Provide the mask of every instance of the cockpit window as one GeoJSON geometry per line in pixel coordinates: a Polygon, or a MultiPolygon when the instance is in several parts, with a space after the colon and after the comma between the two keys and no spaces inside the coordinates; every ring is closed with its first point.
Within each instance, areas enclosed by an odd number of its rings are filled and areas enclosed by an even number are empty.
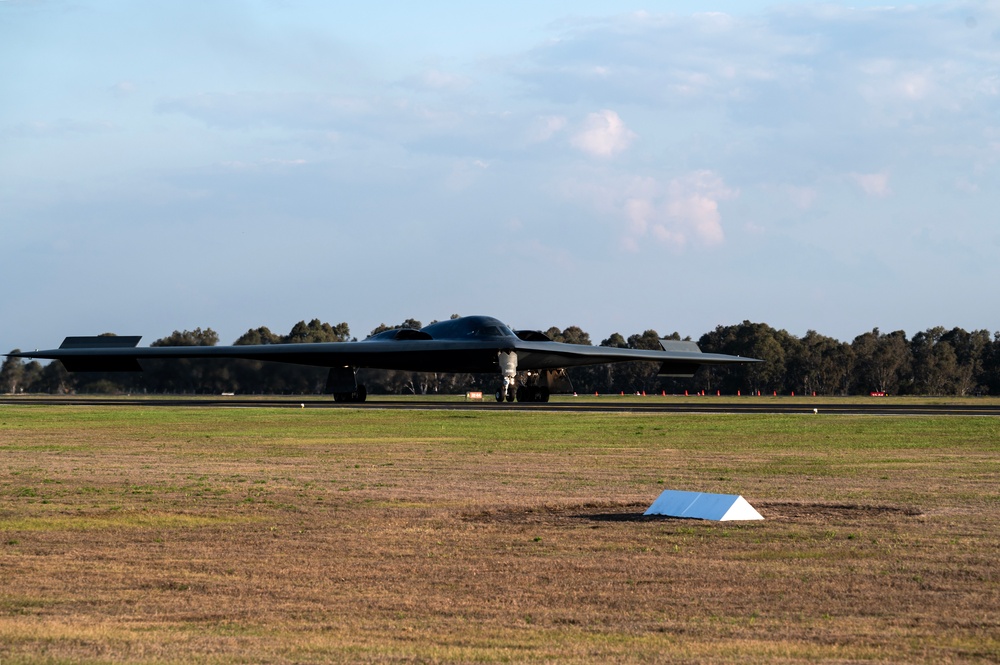
{"type": "Polygon", "coordinates": [[[497,326],[484,326],[473,329],[470,334],[474,336],[487,337],[497,337],[514,336],[511,330],[505,326],[497,326]]]}
{"type": "Polygon", "coordinates": [[[492,317],[482,316],[469,316],[437,322],[427,326],[421,330],[435,339],[490,339],[516,336],[502,321],[492,317]]]}

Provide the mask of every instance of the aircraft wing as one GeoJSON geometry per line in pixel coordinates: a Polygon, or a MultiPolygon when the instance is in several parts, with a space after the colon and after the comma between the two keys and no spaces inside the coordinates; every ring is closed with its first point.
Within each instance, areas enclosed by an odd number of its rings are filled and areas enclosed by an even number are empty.
{"type": "MultiPolygon", "coordinates": [[[[193,359],[240,359],[289,363],[332,368],[327,388],[336,395],[357,395],[359,389],[355,381],[355,369],[364,368],[432,372],[500,373],[504,378],[504,391],[509,388],[518,373],[544,373],[578,366],[639,361],[659,362],[661,376],[692,376],[699,366],[707,364],[723,365],[758,362],[754,359],[722,354],[702,353],[696,343],[661,340],[661,350],[653,350],[577,345],[551,341],[539,332],[514,331],[492,317],[473,316],[434,323],[420,330],[402,329],[390,330],[361,341],[347,342],[217,346],[169,346],[139,347],[140,336],[67,337],[58,349],[11,353],[15,357],[58,360],[70,371],[142,371],[142,361],[184,358],[193,359]]],[[[549,386],[557,385],[548,378],[544,394],[547,400],[549,386]]]]}
{"type": "Polygon", "coordinates": [[[180,359],[240,359],[277,362],[326,367],[342,367],[390,369],[421,371],[486,372],[496,368],[496,346],[444,340],[408,341],[378,341],[221,346],[178,346],[136,347],[139,337],[70,337],[57,349],[8,354],[17,357],[58,360],[70,371],[142,371],[142,360],[180,359]]]}
{"type": "Polygon", "coordinates": [[[519,367],[526,365],[536,369],[545,369],[600,364],[640,361],[657,362],[661,364],[659,375],[664,376],[689,377],[702,365],[724,365],[761,362],[755,359],[723,354],[703,353],[695,342],[676,342],[672,340],[661,340],[662,350],[654,350],[578,345],[553,342],[531,342],[523,343],[517,347],[519,367]]]}
{"type": "Polygon", "coordinates": [[[754,359],[722,354],[702,353],[695,343],[684,349],[650,350],[502,339],[474,341],[454,340],[370,340],[353,342],[218,346],[177,346],[137,347],[139,337],[68,337],[58,349],[11,353],[15,357],[58,360],[70,371],[142,371],[141,360],[174,359],[241,359],[278,362],[327,367],[345,367],[441,372],[492,372],[498,368],[497,354],[501,351],[515,351],[520,370],[538,370],[635,361],[660,362],[662,375],[691,375],[699,365],[759,362],[754,359]]]}

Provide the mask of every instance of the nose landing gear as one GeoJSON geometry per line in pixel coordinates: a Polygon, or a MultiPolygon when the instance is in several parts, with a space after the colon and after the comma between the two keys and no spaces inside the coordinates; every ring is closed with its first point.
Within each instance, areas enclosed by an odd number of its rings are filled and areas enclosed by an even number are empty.
{"type": "Polygon", "coordinates": [[[497,391],[495,395],[497,402],[502,402],[506,399],[507,402],[513,402],[516,397],[517,356],[515,351],[511,350],[502,350],[498,352],[498,361],[503,379],[503,384],[501,389],[497,391]]]}
{"type": "Polygon", "coordinates": [[[531,370],[518,375],[517,370],[517,356],[513,350],[498,351],[498,360],[503,380],[503,386],[495,394],[497,402],[513,402],[516,398],[517,402],[548,402],[550,394],[553,390],[558,391],[572,392],[571,385],[563,369],[551,370],[531,370]]]}

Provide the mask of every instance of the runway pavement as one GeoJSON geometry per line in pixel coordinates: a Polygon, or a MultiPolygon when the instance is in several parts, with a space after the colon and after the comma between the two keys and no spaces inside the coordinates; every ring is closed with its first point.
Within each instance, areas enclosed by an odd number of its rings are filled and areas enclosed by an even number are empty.
{"type": "Polygon", "coordinates": [[[263,397],[259,398],[220,396],[190,397],[144,397],[32,396],[0,396],[0,405],[63,406],[67,405],[157,407],[226,408],[393,409],[425,410],[520,411],[641,413],[647,414],[668,413],[739,414],[879,415],[1000,416],[1000,402],[977,398],[917,401],[904,398],[871,398],[871,400],[835,398],[785,398],[641,397],[608,396],[604,398],[583,398],[559,397],[548,403],[497,403],[492,400],[454,400],[380,397],[364,403],[336,403],[332,399],[313,396],[303,397],[263,397]]]}

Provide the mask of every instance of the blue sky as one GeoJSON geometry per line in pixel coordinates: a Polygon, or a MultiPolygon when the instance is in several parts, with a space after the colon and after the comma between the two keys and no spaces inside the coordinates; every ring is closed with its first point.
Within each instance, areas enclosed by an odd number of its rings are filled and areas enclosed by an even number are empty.
{"type": "Polygon", "coordinates": [[[171,3],[0,0],[0,51],[7,66],[0,82],[0,280],[0,350],[54,347],[68,334],[142,334],[146,343],[180,329],[213,327],[226,343],[260,324],[285,333],[298,320],[346,321],[360,338],[378,324],[483,312],[521,328],[579,325],[597,342],[614,332],[701,333],[749,318],[802,335],[810,329],[845,340],[876,327],[913,333],[938,325],[1000,331],[1000,3],[729,3],[512,2],[484,8],[465,3],[382,2],[376,8],[303,1],[171,3]]]}

